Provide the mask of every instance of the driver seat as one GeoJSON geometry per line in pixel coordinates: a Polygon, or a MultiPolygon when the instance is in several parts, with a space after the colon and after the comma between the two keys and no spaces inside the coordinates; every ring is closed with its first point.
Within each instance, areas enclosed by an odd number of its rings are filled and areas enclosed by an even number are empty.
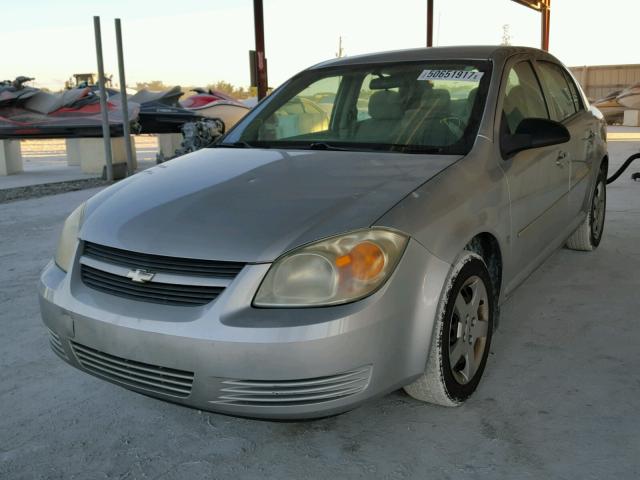
{"type": "Polygon", "coordinates": [[[368,112],[371,118],[363,121],[359,125],[355,134],[357,140],[375,143],[392,143],[393,132],[397,129],[399,122],[403,116],[402,102],[399,93],[388,90],[380,90],[371,95],[368,105],[368,112]]]}
{"type": "Polygon", "coordinates": [[[451,101],[449,91],[444,89],[427,89],[416,107],[407,110],[401,122],[401,141],[397,142],[409,145],[419,145],[442,146],[448,145],[452,143],[456,140],[450,130],[442,121],[447,118],[450,114],[451,101]]]}

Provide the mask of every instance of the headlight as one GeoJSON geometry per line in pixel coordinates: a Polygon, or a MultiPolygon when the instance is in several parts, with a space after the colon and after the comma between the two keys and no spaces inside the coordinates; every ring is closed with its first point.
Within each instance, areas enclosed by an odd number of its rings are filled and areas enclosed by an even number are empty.
{"type": "Polygon", "coordinates": [[[70,269],[72,263],[81,224],[82,225],[85,203],[83,203],[73,211],[65,221],[60,237],[55,257],[55,262],[60,268],[66,272],[70,269]]]}
{"type": "Polygon", "coordinates": [[[342,304],[358,300],[372,293],[385,283],[394,270],[406,246],[408,238],[402,234],[382,229],[366,229],[334,237],[314,243],[288,253],[276,260],[267,273],[254,299],[254,305],[261,307],[306,307],[342,304]]]}

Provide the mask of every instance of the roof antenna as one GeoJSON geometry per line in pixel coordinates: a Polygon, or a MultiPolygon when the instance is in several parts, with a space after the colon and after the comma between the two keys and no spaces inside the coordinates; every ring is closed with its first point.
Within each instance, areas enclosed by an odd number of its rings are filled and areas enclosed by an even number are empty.
{"type": "Polygon", "coordinates": [[[342,46],[342,36],[339,36],[338,50],[335,55],[337,59],[338,58],[341,58],[345,56],[344,52],[344,48],[342,46]]]}
{"type": "Polygon", "coordinates": [[[502,26],[503,32],[502,39],[502,43],[500,44],[507,46],[511,45],[511,41],[510,26],[509,24],[506,24],[502,26]]]}

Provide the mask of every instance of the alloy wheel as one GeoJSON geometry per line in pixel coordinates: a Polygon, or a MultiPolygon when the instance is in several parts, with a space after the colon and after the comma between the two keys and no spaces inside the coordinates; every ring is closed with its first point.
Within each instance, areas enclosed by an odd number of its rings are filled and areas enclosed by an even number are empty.
{"type": "Polygon", "coordinates": [[[477,276],[472,276],[467,279],[458,293],[455,301],[449,333],[449,364],[454,378],[459,384],[464,385],[471,381],[481,364],[486,347],[489,323],[489,304],[486,286],[481,278],[477,276]]]}
{"type": "Polygon", "coordinates": [[[605,213],[606,197],[605,185],[602,179],[599,179],[596,185],[592,202],[591,221],[592,234],[594,239],[599,239],[603,229],[605,213]]]}

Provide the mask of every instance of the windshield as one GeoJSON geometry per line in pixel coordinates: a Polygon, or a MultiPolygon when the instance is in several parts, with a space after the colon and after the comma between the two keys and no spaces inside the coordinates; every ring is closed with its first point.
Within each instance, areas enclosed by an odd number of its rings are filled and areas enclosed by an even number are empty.
{"type": "Polygon", "coordinates": [[[475,61],[441,61],[389,64],[353,65],[306,70],[292,79],[253,111],[223,138],[219,146],[399,151],[410,153],[439,153],[462,154],[469,152],[477,133],[489,82],[490,63],[475,61]]]}

